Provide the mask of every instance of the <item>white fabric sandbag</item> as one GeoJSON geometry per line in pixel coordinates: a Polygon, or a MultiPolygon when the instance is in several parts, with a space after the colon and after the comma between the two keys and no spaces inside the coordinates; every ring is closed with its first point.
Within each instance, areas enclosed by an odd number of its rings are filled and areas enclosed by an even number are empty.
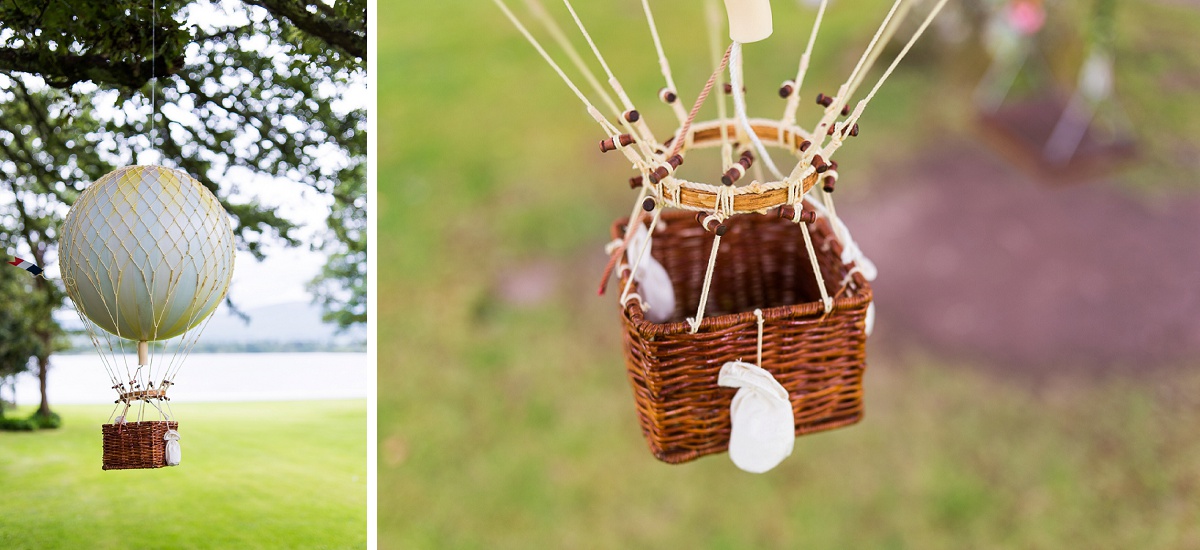
{"type": "Polygon", "coordinates": [[[176,466],[180,464],[181,458],[180,434],[175,430],[168,430],[164,435],[164,440],[166,440],[165,459],[167,466],[176,466]]]}
{"type": "Polygon", "coordinates": [[[646,226],[639,224],[625,252],[627,262],[631,267],[637,263],[637,258],[642,252],[643,245],[647,248],[634,276],[639,286],[638,293],[642,299],[646,319],[655,323],[664,323],[673,316],[676,304],[673,284],[664,267],[651,256],[652,248],[652,240],[646,226]]]}
{"type": "Polygon", "coordinates": [[[739,388],[732,401],[730,409],[732,427],[728,451],[731,460],[738,468],[751,473],[763,473],[772,469],[790,455],[793,449],[795,437],[794,417],[787,391],[769,372],[753,364],[738,361],[723,364],[718,379],[718,385],[725,387],[739,388]]]}

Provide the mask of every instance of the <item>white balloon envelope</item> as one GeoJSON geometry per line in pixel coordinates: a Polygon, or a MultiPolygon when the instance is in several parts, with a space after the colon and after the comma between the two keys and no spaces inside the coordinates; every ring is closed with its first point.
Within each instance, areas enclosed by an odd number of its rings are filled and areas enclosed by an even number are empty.
{"type": "Polygon", "coordinates": [[[235,245],[228,216],[215,196],[195,179],[180,171],[158,166],[134,166],[117,169],[94,182],[81,195],[67,214],[59,246],[61,273],[67,292],[81,314],[104,330],[119,337],[140,342],[163,340],[184,334],[213,312],[225,295],[234,269],[235,245]]]}

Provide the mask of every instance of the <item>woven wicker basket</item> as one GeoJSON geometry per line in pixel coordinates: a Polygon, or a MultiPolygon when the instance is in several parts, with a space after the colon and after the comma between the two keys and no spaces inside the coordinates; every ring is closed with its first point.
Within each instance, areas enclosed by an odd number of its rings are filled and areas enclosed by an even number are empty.
{"type": "MultiPolygon", "coordinates": [[[[695,315],[714,236],[696,223],[691,212],[665,212],[653,237],[652,256],[662,264],[673,282],[677,306],[670,323],[658,324],[645,320],[638,300],[629,300],[623,311],[626,363],[642,429],[654,456],[667,463],[680,463],[727,450],[730,433],[729,407],[736,390],[717,386],[718,371],[726,361],[757,359],[757,320],[753,311],[761,307],[765,321],[762,365],[788,390],[794,411],[797,436],[854,424],[862,418],[866,312],[873,295],[867,281],[856,272],[841,286],[849,270],[839,259],[841,249],[824,218],[808,225],[829,295],[835,297],[832,313],[825,315],[799,224],[770,215],[745,215],[726,220],[729,230],[722,238],[706,314],[698,334],[692,334],[685,318],[695,315]]],[[[623,237],[626,219],[613,224],[613,238],[623,237]]],[[[622,269],[622,286],[629,271],[622,269]]]]}
{"type": "Polygon", "coordinates": [[[165,453],[166,443],[164,436],[168,430],[178,429],[178,423],[174,421],[149,421],[120,424],[103,424],[103,470],[126,469],[144,469],[166,467],[165,453]]]}

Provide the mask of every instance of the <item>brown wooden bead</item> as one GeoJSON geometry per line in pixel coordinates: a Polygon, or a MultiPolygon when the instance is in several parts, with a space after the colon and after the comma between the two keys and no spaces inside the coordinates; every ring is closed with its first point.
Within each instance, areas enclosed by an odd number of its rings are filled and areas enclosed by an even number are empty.
{"type": "Polygon", "coordinates": [[[779,94],[781,98],[787,98],[791,96],[795,91],[795,82],[792,80],[786,80],[781,86],[779,90],[779,94]]]}
{"type": "Polygon", "coordinates": [[[812,164],[816,169],[816,173],[822,173],[826,172],[829,168],[829,166],[823,158],[819,155],[814,155],[812,162],[812,164]]]}
{"type": "Polygon", "coordinates": [[[833,98],[822,93],[817,94],[816,103],[822,106],[827,107],[831,106],[833,102],[833,98]]]}
{"type": "Polygon", "coordinates": [[[637,122],[640,118],[640,113],[636,110],[629,110],[623,113],[623,118],[628,122],[632,123],[637,122]]]}
{"type": "MultiPolygon", "coordinates": [[[[614,143],[614,138],[607,138],[607,139],[600,141],[600,149],[603,154],[617,149],[616,143],[614,143]]],[[[634,143],[634,138],[629,134],[622,134],[616,138],[621,147],[629,146],[630,144],[634,143]]]]}
{"type": "MultiPolygon", "coordinates": [[[[791,205],[783,205],[777,209],[777,216],[782,219],[794,220],[795,216],[795,206],[791,205]]],[[[812,223],[816,221],[816,211],[811,210],[802,209],[799,222],[812,223]]]]}
{"type": "Polygon", "coordinates": [[[859,132],[859,128],[857,123],[854,123],[851,128],[849,132],[850,137],[851,136],[858,136],[859,132]]]}
{"type": "Polygon", "coordinates": [[[664,103],[671,104],[675,102],[678,98],[675,92],[669,88],[663,87],[659,92],[659,97],[664,103]]]}
{"type": "Polygon", "coordinates": [[[657,206],[657,201],[652,197],[646,197],[642,204],[642,209],[648,212],[652,212],[657,206]]]}
{"type": "Polygon", "coordinates": [[[799,147],[800,152],[805,152],[811,146],[811,142],[808,140],[803,140],[799,147]]]}
{"type": "Polygon", "coordinates": [[[632,177],[629,181],[631,189],[636,189],[643,186],[643,178],[640,174],[639,176],[632,177]]]}
{"type": "Polygon", "coordinates": [[[848,115],[850,111],[850,107],[848,103],[847,104],[843,106],[841,111],[841,115],[844,116],[848,115]]]}
{"type": "Polygon", "coordinates": [[[728,230],[728,226],[724,224],[720,224],[716,227],[715,232],[717,236],[724,236],[728,230]]]}
{"type": "Polygon", "coordinates": [[[722,175],[721,180],[724,185],[729,186],[733,185],[737,181],[744,175],[745,169],[741,163],[734,165],[722,175]]]}
{"type": "Polygon", "coordinates": [[[832,176],[825,176],[824,180],[823,190],[828,193],[832,193],[835,188],[836,179],[832,176]]]}

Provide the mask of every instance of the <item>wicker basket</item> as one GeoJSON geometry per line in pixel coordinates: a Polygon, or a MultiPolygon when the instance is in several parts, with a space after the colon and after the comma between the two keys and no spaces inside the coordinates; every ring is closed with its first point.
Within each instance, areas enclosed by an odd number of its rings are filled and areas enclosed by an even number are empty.
{"type": "Polygon", "coordinates": [[[168,430],[178,429],[178,423],[174,421],[148,421],[120,424],[103,424],[103,470],[126,469],[146,469],[166,467],[165,453],[166,443],[164,436],[168,430]]]}
{"type": "MultiPolygon", "coordinates": [[[[726,220],[729,230],[722,238],[705,318],[698,333],[693,335],[685,318],[695,315],[714,236],[694,221],[692,212],[665,212],[654,235],[653,256],[663,265],[673,282],[677,308],[668,324],[647,322],[638,300],[629,300],[623,311],[626,363],[642,429],[654,456],[667,463],[680,463],[727,450],[731,428],[729,407],[736,390],[717,386],[718,371],[725,362],[741,359],[755,362],[757,346],[757,319],[752,311],[761,307],[765,321],[762,365],[790,392],[797,436],[854,424],[863,416],[863,376],[865,368],[865,317],[872,295],[867,281],[856,272],[841,286],[849,270],[839,259],[841,249],[824,218],[808,225],[829,294],[835,298],[832,312],[825,316],[799,224],[773,216],[743,215],[726,220]]],[[[614,238],[623,237],[626,219],[613,224],[614,238]]],[[[629,272],[623,268],[621,285],[629,272]]]]}

